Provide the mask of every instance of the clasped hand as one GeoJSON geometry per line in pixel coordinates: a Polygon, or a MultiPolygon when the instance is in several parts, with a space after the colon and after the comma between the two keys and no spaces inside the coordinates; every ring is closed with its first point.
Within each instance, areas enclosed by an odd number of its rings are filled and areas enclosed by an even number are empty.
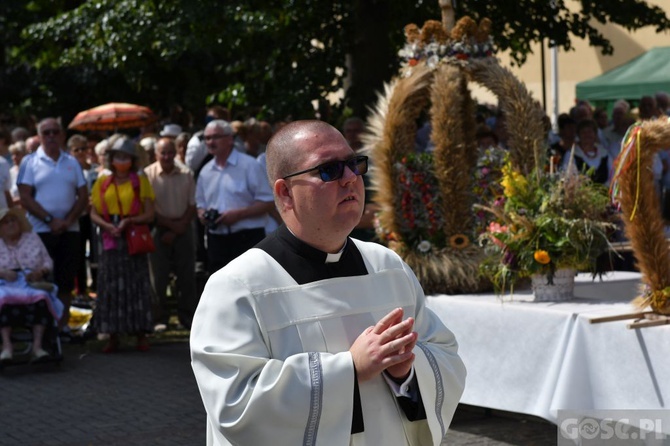
{"type": "MultiPolygon", "coordinates": [[[[25,270],[25,280],[29,282],[41,280],[49,271],[43,270],[25,270]]],[[[0,278],[5,280],[8,282],[14,282],[18,279],[19,275],[18,271],[12,270],[3,270],[0,274],[0,278]]]]}
{"type": "Polygon", "coordinates": [[[123,234],[124,230],[132,224],[129,218],[124,218],[116,225],[109,223],[108,230],[114,237],[121,237],[123,234]]]}
{"type": "Polygon", "coordinates": [[[413,331],[414,321],[412,317],[402,320],[404,313],[400,307],[390,312],[379,321],[375,326],[369,327],[358,337],[349,350],[352,356],[357,373],[358,380],[362,382],[370,379],[385,371],[394,378],[399,379],[406,378],[410,373],[415,357],[412,351],[418,339],[418,334],[413,331]]]}
{"type": "Polygon", "coordinates": [[[54,217],[49,226],[50,229],[53,234],[58,235],[63,233],[66,232],[69,226],[66,220],[61,219],[57,218],[54,217]]]}

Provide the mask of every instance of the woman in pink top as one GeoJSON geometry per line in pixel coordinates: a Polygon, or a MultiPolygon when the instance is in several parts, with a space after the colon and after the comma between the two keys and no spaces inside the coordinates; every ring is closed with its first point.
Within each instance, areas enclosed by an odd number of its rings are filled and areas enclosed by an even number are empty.
{"type": "Polygon", "coordinates": [[[44,281],[52,271],[53,263],[39,236],[31,231],[31,227],[20,208],[15,207],[8,209],[0,209],[0,327],[2,338],[2,351],[0,355],[0,362],[12,361],[13,351],[10,335],[13,326],[22,325],[32,326],[33,336],[33,359],[37,360],[47,357],[48,353],[42,349],[42,339],[50,313],[58,320],[63,309],[62,304],[56,299],[51,299],[47,291],[31,287],[30,283],[44,281]]]}

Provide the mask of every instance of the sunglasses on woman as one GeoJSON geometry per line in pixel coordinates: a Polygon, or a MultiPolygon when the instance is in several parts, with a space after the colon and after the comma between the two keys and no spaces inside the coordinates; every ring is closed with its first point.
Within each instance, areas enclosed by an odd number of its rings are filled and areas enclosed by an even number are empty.
{"type": "Polygon", "coordinates": [[[347,160],[329,162],[301,171],[293,173],[282,178],[287,179],[295,176],[314,171],[318,171],[321,180],[325,182],[330,182],[338,180],[343,177],[345,167],[347,167],[356,175],[362,175],[368,172],[368,156],[356,156],[347,160]]]}

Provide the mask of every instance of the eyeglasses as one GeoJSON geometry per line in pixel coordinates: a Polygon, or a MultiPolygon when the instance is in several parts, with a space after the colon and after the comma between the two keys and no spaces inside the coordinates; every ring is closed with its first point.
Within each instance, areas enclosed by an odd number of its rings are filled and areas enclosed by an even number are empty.
{"type": "Polygon", "coordinates": [[[205,135],[203,138],[205,141],[216,140],[226,137],[233,136],[230,134],[215,134],[211,135],[205,135]]]}
{"type": "Polygon", "coordinates": [[[76,147],[71,149],[71,151],[75,153],[80,152],[86,151],[87,149],[87,147],[76,147]]]}
{"type": "Polygon", "coordinates": [[[356,175],[362,175],[368,172],[368,156],[356,156],[347,160],[331,161],[312,168],[290,174],[282,178],[285,179],[313,171],[318,170],[321,180],[325,182],[331,182],[340,179],[344,174],[345,167],[347,167],[356,175]]]}
{"type": "Polygon", "coordinates": [[[50,136],[59,135],[61,131],[60,129],[46,129],[41,131],[41,134],[45,136],[50,136]]]}

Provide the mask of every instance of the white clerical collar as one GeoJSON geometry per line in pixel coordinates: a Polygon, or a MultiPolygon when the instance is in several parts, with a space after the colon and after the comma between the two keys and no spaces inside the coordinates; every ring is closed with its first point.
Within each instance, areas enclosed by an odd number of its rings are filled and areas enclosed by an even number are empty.
{"type": "Polygon", "coordinates": [[[325,263],[334,263],[339,262],[342,255],[347,245],[348,239],[346,240],[341,250],[336,253],[327,253],[325,263]]]}
{"type": "Polygon", "coordinates": [[[285,227],[293,237],[301,243],[309,247],[316,252],[322,253],[326,255],[325,262],[323,263],[335,263],[339,262],[342,255],[346,247],[348,242],[348,238],[346,239],[344,244],[342,248],[336,253],[327,253],[310,246],[298,238],[288,226],[285,227]]]}

